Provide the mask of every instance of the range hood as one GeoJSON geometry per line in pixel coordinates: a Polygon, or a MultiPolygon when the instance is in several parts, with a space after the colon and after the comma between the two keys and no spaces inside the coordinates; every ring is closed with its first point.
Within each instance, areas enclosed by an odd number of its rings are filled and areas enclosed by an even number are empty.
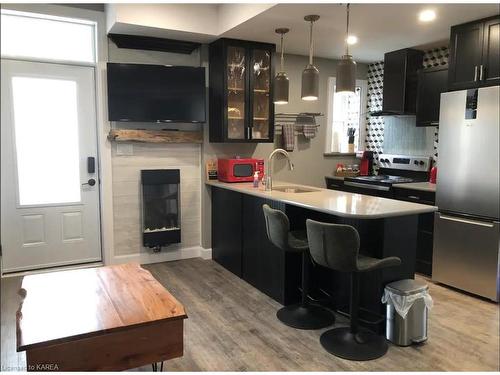
{"type": "Polygon", "coordinates": [[[423,58],[423,51],[408,48],[386,53],[384,57],[383,103],[381,111],[371,112],[370,116],[406,116],[415,115],[416,111],[417,85],[417,71],[422,68],[423,58]]]}

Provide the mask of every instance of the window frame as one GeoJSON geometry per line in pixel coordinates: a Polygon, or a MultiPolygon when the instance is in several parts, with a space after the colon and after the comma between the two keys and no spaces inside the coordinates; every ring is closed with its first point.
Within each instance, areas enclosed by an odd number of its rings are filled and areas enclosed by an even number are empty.
{"type": "Polygon", "coordinates": [[[98,37],[97,22],[92,20],[59,16],[34,12],[2,8],[0,14],[36,19],[48,20],[52,21],[84,25],[90,26],[92,29],[92,40],[93,46],[92,50],[93,58],[92,62],[77,60],[55,59],[52,58],[12,55],[8,54],[1,54],[1,59],[22,61],[26,61],[46,63],[52,63],[68,65],[85,66],[95,67],[98,65],[99,57],[99,42],[98,37]]]}
{"type": "MultiPolygon", "coordinates": [[[[326,134],[324,154],[325,156],[332,155],[353,155],[353,153],[332,151],[333,118],[335,86],[336,84],[336,77],[329,77],[327,84],[327,103],[326,134]]],[[[362,146],[364,142],[366,133],[366,122],[367,90],[367,79],[356,79],[356,86],[361,87],[359,129],[357,150],[362,150],[362,146]]]]}

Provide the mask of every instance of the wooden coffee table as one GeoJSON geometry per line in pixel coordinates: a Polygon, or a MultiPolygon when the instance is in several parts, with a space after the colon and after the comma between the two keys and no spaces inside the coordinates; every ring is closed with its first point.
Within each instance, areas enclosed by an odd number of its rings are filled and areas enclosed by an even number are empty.
{"type": "Polygon", "coordinates": [[[113,371],[129,369],[183,356],[183,323],[187,316],[183,307],[152,275],[137,264],[120,265],[40,274],[24,277],[20,293],[23,299],[17,314],[17,351],[26,351],[27,369],[32,371],[43,370],[76,371],[113,371]]]}

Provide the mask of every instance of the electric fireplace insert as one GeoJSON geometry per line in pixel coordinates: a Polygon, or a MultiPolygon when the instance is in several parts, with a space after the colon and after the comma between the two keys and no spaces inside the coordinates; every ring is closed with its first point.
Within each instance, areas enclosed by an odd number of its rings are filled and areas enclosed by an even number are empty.
{"type": "Polygon", "coordinates": [[[157,252],[164,246],[175,243],[179,243],[181,239],[180,214],[180,196],[179,192],[180,184],[180,171],[177,169],[162,170],[141,170],[142,200],[142,218],[143,246],[150,248],[157,252]]]}

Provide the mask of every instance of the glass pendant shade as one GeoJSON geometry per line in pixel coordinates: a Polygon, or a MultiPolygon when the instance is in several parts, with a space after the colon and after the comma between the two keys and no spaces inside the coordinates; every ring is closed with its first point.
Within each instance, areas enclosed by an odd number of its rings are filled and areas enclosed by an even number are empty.
{"type": "Polygon", "coordinates": [[[313,64],[308,64],[304,70],[302,74],[302,83],[301,96],[303,100],[310,101],[317,100],[319,96],[319,71],[313,64]]]}
{"type": "Polygon", "coordinates": [[[288,104],[289,98],[289,80],[285,72],[279,72],[274,79],[274,104],[288,104]]]}
{"type": "Polygon", "coordinates": [[[341,59],[337,65],[336,70],[336,92],[350,92],[354,93],[356,86],[356,63],[353,59],[351,55],[344,55],[341,59]]]}

